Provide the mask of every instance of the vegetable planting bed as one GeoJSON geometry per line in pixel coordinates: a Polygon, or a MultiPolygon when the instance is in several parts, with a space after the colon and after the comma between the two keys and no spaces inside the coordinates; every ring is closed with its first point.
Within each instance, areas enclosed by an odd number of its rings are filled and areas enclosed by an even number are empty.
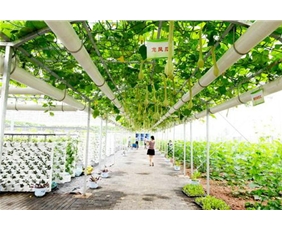
{"type": "MultiPolygon", "coordinates": [[[[282,160],[282,146],[281,141],[277,140],[270,142],[261,138],[258,143],[254,143],[239,141],[211,142],[210,145],[209,171],[210,185],[210,194],[224,200],[234,209],[242,210],[246,209],[263,210],[282,210],[282,183],[281,176],[282,170],[281,166],[282,160]]],[[[205,153],[206,147],[206,141],[194,142],[193,144],[193,164],[194,168],[201,172],[200,182],[204,187],[207,192],[206,181],[206,177],[207,165],[205,153]]],[[[183,159],[183,141],[177,141],[175,152],[175,158],[183,159]]],[[[186,143],[187,160],[186,165],[190,167],[190,142],[186,143]]],[[[190,169],[187,169],[187,176],[191,177],[190,169]]]]}
{"type": "MultiPolygon", "coordinates": [[[[232,187],[227,185],[227,183],[226,182],[210,180],[210,195],[214,196],[225,201],[231,208],[233,210],[245,210],[245,203],[248,202],[254,202],[254,200],[246,197],[236,197],[232,195],[234,188],[232,190],[232,187]]],[[[201,184],[202,184],[205,189],[206,187],[206,179],[202,178],[201,179],[201,184]]]]}

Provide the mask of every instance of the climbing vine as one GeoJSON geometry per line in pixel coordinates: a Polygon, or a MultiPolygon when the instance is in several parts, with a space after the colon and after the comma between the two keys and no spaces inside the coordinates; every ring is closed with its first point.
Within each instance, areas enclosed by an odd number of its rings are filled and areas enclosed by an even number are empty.
{"type": "MultiPolygon", "coordinates": [[[[149,129],[185,94],[189,91],[210,68],[214,67],[215,80],[190,101],[179,109],[172,117],[166,119],[158,127],[167,127],[173,122],[180,122],[193,114],[205,110],[202,100],[211,101],[211,107],[256,87],[274,80],[281,76],[282,68],[282,59],[281,42],[278,35],[282,34],[282,26],[252,49],[227,70],[219,76],[217,62],[220,58],[247,29],[248,25],[239,24],[235,22],[221,21],[173,21],[173,34],[172,34],[174,50],[172,59],[173,69],[169,76],[165,72],[168,58],[148,59],[146,52],[146,41],[154,39],[169,39],[170,29],[170,21],[113,21],[107,20],[94,22],[76,21],[71,23],[94,63],[109,86],[123,106],[127,115],[126,118],[100,90],[73,57],[65,48],[43,21],[0,21],[0,41],[18,42],[23,41],[14,51],[19,58],[19,66],[39,78],[60,89],[67,89],[68,93],[85,104],[81,94],[89,98],[92,102],[93,116],[111,117],[124,126],[131,129],[149,129]],[[34,59],[42,63],[42,67],[35,63],[34,59]],[[54,72],[59,78],[55,77],[54,72]]],[[[0,52],[5,53],[4,47],[0,47],[0,52]]]]}

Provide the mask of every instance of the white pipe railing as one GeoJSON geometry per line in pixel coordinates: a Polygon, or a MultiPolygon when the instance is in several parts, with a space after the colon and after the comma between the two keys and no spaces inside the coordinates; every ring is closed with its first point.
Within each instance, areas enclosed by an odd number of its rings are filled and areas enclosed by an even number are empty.
{"type": "Polygon", "coordinates": [[[86,72],[93,81],[101,90],[113,103],[122,113],[124,113],[124,109],[121,104],[111,90],[105,80],[101,75],[98,69],[92,60],[89,54],[85,48],[82,42],[74,30],[71,24],[67,21],[56,21],[50,20],[44,21],[48,26],[54,33],[66,48],[74,57],[86,72]]]}
{"type": "Polygon", "coordinates": [[[23,104],[14,103],[10,104],[7,104],[7,110],[14,110],[19,111],[23,110],[34,111],[47,111],[45,110],[54,111],[63,111],[61,112],[68,111],[77,111],[77,109],[71,106],[67,105],[54,105],[51,107],[49,108],[41,106],[43,105],[33,104],[23,104]]]}
{"type": "MultiPolygon", "coordinates": [[[[282,90],[282,77],[279,78],[273,81],[258,88],[251,90],[236,97],[232,98],[224,103],[221,104],[213,107],[211,108],[209,108],[210,113],[214,114],[221,111],[234,107],[243,103],[246,103],[252,100],[252,92],[257,91],[255,90],[262,89],[263,91],[263,95],[266,96],[279,91],[282,90]]],[[[198,119],[205,116],[207,112],[207,110],[205,110],[193,116],[197,119],[198,119]]]]}
{"type": "MultiPolygon", "coordinates": [[[[236,62],[245,54],[248,52],[260,42],[272,33],[276,29],[282,24],[282,21],[268,20],[270,21],[257,21],[250,26],[247,30],[234,44],[217,62],[217,65],[219,69],[219,76],[224,72],[236,62]]],[[[211,67],[207,73],[193,86],[192,91],[192,96],[196,95],[215,80],[217,76],[214,76],[213,71],[214,67],[211,67]]],[[[190,100],[190,91],[189,93],[184,94],[178,102],[170,108],[170,110],[152,127],[154,128],[162,122],[176,111],[187,102],[190,100]]]]}
{"type": "MultiPolygon", "coordinates": [[[[40,79],[35,77],[25,70],[16,66],[15,68],[15,63],[13,60],[11,69],[15,70],[11,73],[10,78],[15,80],[30,87],[40,91],[41,92],[45,95],[47,95],[56,100],[59,101],[63,102],[78,109],[78,110],[87,111],[88,109],[87,107],[70,96],[64,91],[60,90],[44,81],[40,79]]],[[[0,66],[0,74],[2,71],[3,66],[0,66]]],[[[0,63],[2,58],[4,57],[0,56],[0,63]]]]}
{"type": "MultiPolygon", "coordinates": [[[[28,87],[23,88],[19,87],[11,87],[10,85],[9,89],[8,94],[17,95],[42,95],[43,93],[35,89],[28,87]]],[[[0,87],[0,91],[1,93],[1,89],[0,87]]]]}

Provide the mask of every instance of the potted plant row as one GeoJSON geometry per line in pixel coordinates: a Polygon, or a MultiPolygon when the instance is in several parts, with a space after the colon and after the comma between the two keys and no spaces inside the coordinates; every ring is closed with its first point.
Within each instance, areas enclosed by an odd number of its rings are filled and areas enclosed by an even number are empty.
{"type": "Polygon", "coordinates": [[[174,166],[174,170],[176,171],[180,171],[180,165],[181,165],[180,161],[176,160],[175,159],[174,166]]]}
{"type": "Polygon", "coordinates": [[[99,187],[98,181],[100,180],[100,176],[94,176],[92,175],[90,176],[89,187],[94,189],[99,187]]]}
{"type": "Polygon", "coordinates": [[[169,162],[171,162],[171,158],[167,153],[165,156],[165,162],[171,163],[169,162]]]}
{"type": "Polygon", "coordinates": [[[48,187],[49,187],[49,183],[48,182],[46,183],[43,179],[40,183],[36,183],[34,186],[34,195],[37,197],[41,197],[45,195],[48,187]]]}
{"type": "Polygon", "coordinates": [[[105,167],[101,172],[101,176],[102,178],[106,178],[109,177],[109,170],[105,167]]]}
{"type": "Polygon", "coordinates": [[[201,173],[199,171],[195,170],[191,176],[191,184],[199,184],[200,183],[200,179],[199,178],[201,177],[201,173]]]}

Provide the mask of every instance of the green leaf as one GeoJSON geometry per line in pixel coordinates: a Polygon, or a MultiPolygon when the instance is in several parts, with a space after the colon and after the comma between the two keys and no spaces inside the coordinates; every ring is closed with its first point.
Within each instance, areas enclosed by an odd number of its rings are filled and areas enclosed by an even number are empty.
{"type": "Polygon", "coordinates": [[[141,45],[139,48],[138,52],[141,56],[143,60],[146,60],[147,58],[147,47],[145,45],[141,45]]]}
{"type": "Polygon", "coordinates": [[[120,115],[116,116],[116,119],[114,120],[119,121],[120,120],[122,116],[120,115]]]}
{"type": "Polygon", "coordinates": [[[257,188],[261,187],[260,186],[252,182],[248,184],[248,187],[252,189],[257,188]]]}
{"type": "Polygon", "coordinates": [[[93,117],[96,118],[99,116],[99,110],[95,109],[93,112],[93,117]]]}
{"type": "Polygon", "coordinates": [[[47,26],[47,24],[43,21],[32,21],[33,24],[36,29],[40,29],[48,27],[47,26]]]}
{"type": "Polygon", "coordinates": [[[26,21],[25,26],[32,30],[35,30],[36,28],[33,23],[33,21],[26,21]]]}

